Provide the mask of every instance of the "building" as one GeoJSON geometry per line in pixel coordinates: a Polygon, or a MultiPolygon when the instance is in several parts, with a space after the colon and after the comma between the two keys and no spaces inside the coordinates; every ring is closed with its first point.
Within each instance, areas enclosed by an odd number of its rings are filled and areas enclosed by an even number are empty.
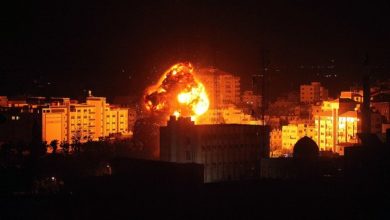
{"type": "Polygon", "coordinates": [[[390,123],[390,94],[384,93],[379,93],[379,94],[372,97],[371,103],[371,107],[381,114],[385,119],[385,122],[390,123]]]}
{"type": "Polygon", "coordinates": [[[133,135],[134,131],[134,127],[138,116],[137,111],[138,108],[139,110],[138,97],[134,96],[116,96],[115,98],[114,96],[113,103],[115,105],[117,105],[122,108],[127,108],[128,110],[128,128],[131,135],[133,135]]]}
{"type": "Polygon", "coordinates": [[[262,124],[261,120],[255,119],[252,115],[248,114],[245,114],[245,113],[242,109],[238,108],[233,105],[229,105],[231,106],[219,109],[210,109],[202,115],[197,118],[196,120],[196,124],[245,124],[258,125],[262,124]]]}
{"type": "Polygon", "coordinates": [[[244,91],[241,97],[241,102],[243,109],[245,109],[248,114],[257,115],[259,115],[261,112],[261,108],[260,110],[262,103],[262,96],[260,95],[255,94],[253,91],[249,90],[245,91],[244,91]]]}
{"type": "Polygon", "coordinates": [[[270,149],[271,155],[269,156],[280,156],[279,153],[281,151],[282,147],[282,130],[280,129],[272,129],[270,133],[270,149]]]}
{"type": "Polygon", "coordinates": [[[328,98],[328,90],[322,86],[321,86],[320,82],[311,82],[311,84],[307,85],[301,85],[300,88],[300,102],[305,103],[313,103],[325,100],[329,99],[328,98]]]}
{"type": "Polygon", "coordinates": [[[256,178],[260,176],[260,158],[269,156],[269,126],[249,125],[227,124],[201,125],[196,125],[188,118],[177,118],[172,115],[166,127],[160,127],[160,160],[165,161],[179,163],[196,163],[204,165],[204,182],[213,182],[256,178]]]}
{"type": "Polygon", "coordinates": [[[240,77],[235,76],[232,74],[219,70],[215,68],[205,68],[199,70],[196,76],[204,85],[206,89],[210,103],[210,109],[217,108],[223,108],[232,104],[236,105],[240,104],[240,77]]]}
{"type": "Polygon", "coordinates": [[[341,91],[340,98],[345,99],[350,99],[358,103],[363,103],[363,90],[355,90],[351,91],[341,91]]]}
{"type": "Polygon", "coordinates": [[[0,107],[0,144],[3,142],[9,142],[29,144],[35,139],[40,137],[33,137],[36,136],[40,136],[40,120],[39,115],[40,110],[38,109],[28,108],[30,107],[26,106],[21,108],[0,107]]]}
{"type": "Polygon", "coordinates": [[[112,134],[117,134],[128,135],[128,109],[114,106],[107,103],[105,97],[98,97],[88,96],[86,102],[87,103],[75,104],[71,104],[69,99],[64,99],[63,103],[52,103],[51,105],[42,108],[42,140],[49,142],[53,140],[68,142],[73,142],[77,141],[84,142],[110,136],[112,134]]]}
{"type": "Polygon", "coordinates": [[[313,111],[313,118],[315,125],[315,135],[314,139],[318,145],[321,151],[329,151],[338,152],[342,154],[342,146],[346,144],[348,145],[357,143],[357,133],[360,132],[359,106],[356,102],[349,99],[338,99],[330,101],[324,101],[320,109],[316,109],[316,112],[313,111]]]}
{"type": "Polygon", "coordinates": [[[7,107],[8,105],[8,97],[6,96],[0,96],[0,107],[7,107]]]}
{"type": "Polygon", "coordinates": [[[310,138],[305,136],[299,139],[293,147],[293,157],[285,158],[266,158],[261,161],[261,177],[267,179],[301,180],[318,180],[324,178],[331,178],[338,177],[340,171],[343,167],[343,162],[337,158],[321,157],[317,144],[310,138]]]}
{"type": "Polygon", "coordinates": [[[31,97],[25,100],[19,99],[9,99],[7,102],[8,107],[1,107],[0,112],[0,130],[2,134],[0,137],[0,141],[21,140],[26,142],[30,142],[32,138],[32,128],[40,130],[39,134],[42,141],[49,143],[54,140],[71,143],[76,141],[85,142],[89,140],[98,140],[101,138],[116,134],[120,134],[124,136],[129,136],[128,121],[128,109],[108,104],[104,97],[97,97],[89,96],[85,103],[78,103],[68,98],[55,98],[31,97]]]}
{"type": "Polygon", "coordinates": [[[283,126],[282,127],[282,149],[287,152],[292,153],[293,148],[295,144],[296,144],[298,140],[306,136],[312,139],[315,135],[315,127],[312,125],[310,125],[302,123],[297,123],[299,124],[290,124],[283,126]]]}

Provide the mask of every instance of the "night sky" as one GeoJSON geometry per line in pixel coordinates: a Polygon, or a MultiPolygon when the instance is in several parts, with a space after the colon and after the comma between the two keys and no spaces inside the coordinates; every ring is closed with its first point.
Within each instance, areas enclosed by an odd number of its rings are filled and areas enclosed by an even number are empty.
{"type": "Polygon", "coordinates": [[[271,1],[207,1],[173,0],[171,1],[133,1],[118,3],[90,1],[76,2],[65,1],[61,3],[54,1],[25,3],[21,1],[2,6],[3,11],[0,15],[1,33],[0,40],[0,95],[44,95],[77,97],[91,89],[95,95],[107,96],[140,94],[145,87],[158,77],[165,69],[179,61],[190,61],[197,67],[204,67],[214,65],[218,68],[242,76],[243,90],[250,87],[251,74],[260,73],[264,57],[269,61],[269,75],[272,86],[270,93],[272,97],[291,90],[298,90],[299,83],[306,83],[312,80],[320,80],[334,92],[341,88],[348,89],[351,84],[360,80],[356,77],[366,70],[363,61],[368,53],[370,68],[374,79],[383,79],[390,70],[390,3],[369,1],[365,4],[353,2],[342,4],[337,1],[290,1],[286,3],[271,1]],[[327,79],[320,75],[337,74],[337,78],[327,79]]]}

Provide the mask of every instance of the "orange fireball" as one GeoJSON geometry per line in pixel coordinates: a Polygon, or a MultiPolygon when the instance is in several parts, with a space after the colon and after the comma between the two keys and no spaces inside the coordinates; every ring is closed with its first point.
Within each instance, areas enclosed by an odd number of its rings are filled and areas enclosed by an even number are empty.
{"type": "Polygon", "coordinates": [[[167,70],[160,79],[158,83],[148,88],[145,95],[145,104],[146,108],[153,113],[166,116],[171,115],[188,117],[192,117],[194,120],[208,110],[209,106],[209,100],[204,85],[195,78],[192,63],[178,63],[167,70]]]}

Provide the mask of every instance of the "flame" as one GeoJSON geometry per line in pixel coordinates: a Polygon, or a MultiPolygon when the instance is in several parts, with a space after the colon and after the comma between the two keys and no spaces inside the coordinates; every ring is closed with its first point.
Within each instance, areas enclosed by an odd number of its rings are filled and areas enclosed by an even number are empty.
{"type": "Polygon", "coordinates": [[[205,113],[209,107],[209,101],[206,90],[203,84],[195,78],[192,63],[179,63],[174,65],[165,72],[156,85],[151,86],[146,90],[145,99],[145,105],[146,109],[153,113],[165,115],[166,116],[173,115],[177,117],[181,116],[190,117],[194,120],[199,116],[205,113]]]}

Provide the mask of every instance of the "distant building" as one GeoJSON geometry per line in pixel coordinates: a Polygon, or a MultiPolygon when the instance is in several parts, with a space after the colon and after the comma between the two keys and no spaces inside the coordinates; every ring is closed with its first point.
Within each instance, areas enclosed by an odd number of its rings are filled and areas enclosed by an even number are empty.
{"type": "Polygon", "coordinates": [[[311,84],[307,85],[301,85],[300,88],[300,102],[305,103],[314,103],[320,101],[327,100],[328,98],[328,90],[322,86],[321,85],[319,82],[311,82],[311,84]]]}
{"type": "Polygon", "coordinates": [[[316,143],[310,138],[305,136],[299,139],[293,147],[293,157],[285,158],[266,158],[261,161],[261,177],[268,179],[293,179],[297,180],[308,179],[318,179],[323,177],[324,175],[331,176],[335,173],[339,167],[341,167],[337,160],[333,159],[325,158],[320,158],[319,149],[316,143]]]}
{"type": "Polygon", "coordinates": [[[221,108],[226,107],[232,104],[236,105],[240,104],[240,77],[234,76],[233,74],[229,73],[213,68],[205,68],[199,70],[196,76],[204,85],[210,101],[210,108],[221,108]]]}
{"type": "Polygon", "coordinates": [[[246,111],[249,115],[250,114],[258,116],[261,112],[261,108],[260,110],[262,103],[262,96],[260,95],[255,94],[253,91],[249,90],[248,91],[244,91],[241,97],[241,102],[243,109],[246,109],[246,111]]]}
{"type": "Polygon", "coordinates": [[[53,140],[62,141],[71,143],[75,141],[85,142],[89,140],[94,140],[116,134],[120,134],[125,136],[129,135],[128,122],[128,109],[115,106],[107,103],[105,97],[97,97],[89,96],[85,103],[78,103],[68,98],[54,98],[32,97],[25,99],[9,99],[7,103],[8,107],[1,107],[0,112],[0,130],[2,134],[0,136],[0,141],[18,140],[22,140],[27,142],[31,141],[32,129],[35,122],[35,129],[40,129],[40,132],[35,132],[41,134],[41,140],[49,143],[53,140]]]}
{"type": "Polygon", "coordinates": [[[312,125],[305,124],[301,123],[297,124],[290,124],[283,126],[282,127],[282,146],[283,150],[284,150],[291,153],[295,144],[296,144],[299,139],[306,136],[312,139],[315,135],[315,127],[312,125]]]}
{"type": "Polygon", "coordinates": [[[160,127],[160,160],[165,161],[179,163],[196,163],[204,165],[204,178],[205,182],[213,182],[256,178],[260,176],[260,158],[269,156],[269,127],[256,125],[221,124],[207,125],[196,125],[188,118],[177,118],[173,116],[169,119],[167,127],[160,127]]]}
{"type": "Polygon", "coordinates": [[[33,109],[26,106],[22,108],[18,108],[0,107],[0,142],[12,142],[16,143],[21,142],[28,144],[34,139],[41,138],[39,137],[34,137],[34,135],[40,136],[40,124],[39,109],[33,109]]]}
{"type": "Polygon", "coordinates": [[[372,97],[371,103],[371,107],[378,112],[385,118],[385,122],[390,123],[390,91],[387,92],[389,93],[380,93],[372,97]]]}
{"type": "Polygon", "coordinates": [[[68,98],[62,105],[52,105],[42,108],[42,140],[48,142],[55,140],[69,142],[79,141],[84,142],[90,140],[97,140],[103,137],[107,137],[112,134],[120,133],[124,135],[128,135],[128,109],[109,105],[104,97],[97,97],[89,96],[84,104],[71,104],[68,98]]]}
{"type": "Polygon", "coordinates": [[[138,100],[137,97],[133,96],[116,96],[115,98],[114,96],[113,103],[115,105],[117,105],[122,108],[127,108],[128,110],[128,129],[131,134],[131,136],[134,132],[134,127],[138,116],[137,115],[138,100]]]}
{"type": "Polygon", "coordinates": [[[323,102],[321,108],[316,110],[316,112],[313,112],[313,117],[315,124],[315,131],[316,133],[314,139],[322,151],[330,151],[342,153],[338,147],[339,144],[354,144],[358,141],[357,137],[357,133],[360,132],[360,121],[358,113],[359,107],[356,102],[349,99],[335,99],[337,100],[323,102]]]}
{"type": "Polygon", "coordinates": [[[270,133],[270,148],[271,154],[276,151],[281,150],[282,146],[282,130],[278,129],[272,129],[270,133]]]}
{"type": "Polygon", "coordinates": [[[0,96],[0,107],[7,107],[8,105],[8,100],[7,96],[0,96]]]}
{"type": "Polygon", "coordinates": [[[210,109],[202,115],[197,118],[196,123],[197,124],[245,124],[258,125],[262,124],[261,120],[255,119],[252,115],[248,114],[245,114],[243,110],[234,106],[235,105],[230,105],[229,107],[225,107],[220,109],[210,109]]]}
{"type": "Polygon", "coordinates": [[[363,90],[356,90],[352,91],[341,91],[340,98],[345,99],[350,99],[358,103],[363,103],[363,90]]]}

